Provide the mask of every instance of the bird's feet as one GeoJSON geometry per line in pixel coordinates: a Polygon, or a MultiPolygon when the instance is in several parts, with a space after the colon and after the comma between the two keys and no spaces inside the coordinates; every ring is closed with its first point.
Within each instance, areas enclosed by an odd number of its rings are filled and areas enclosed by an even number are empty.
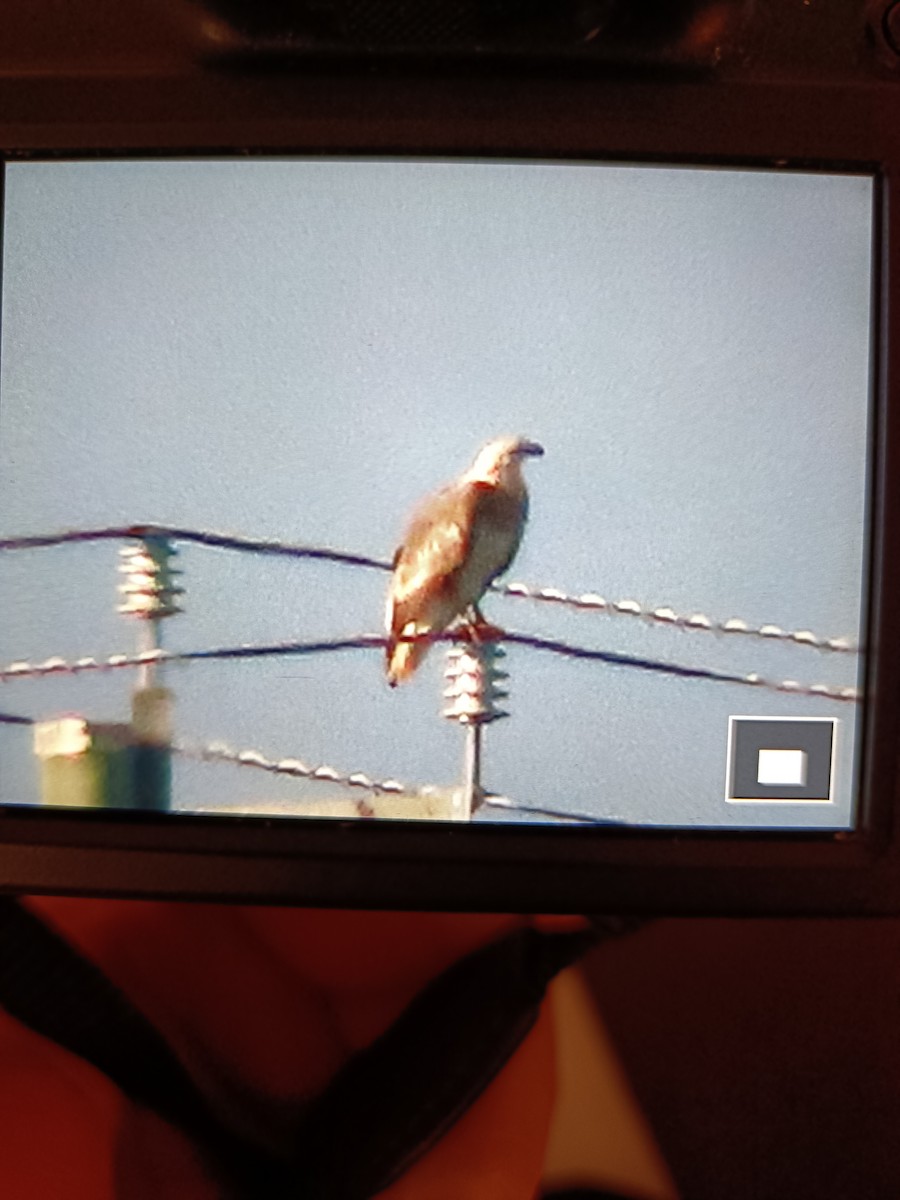
{"type": "Polygon", "coordinates": [[[505,635],[505,631],[499,627],[488,622],[479,611],[475,616],[468,616],[461,625],[459,631],[460,637],[476,645],[502,640],[505,635]]]}

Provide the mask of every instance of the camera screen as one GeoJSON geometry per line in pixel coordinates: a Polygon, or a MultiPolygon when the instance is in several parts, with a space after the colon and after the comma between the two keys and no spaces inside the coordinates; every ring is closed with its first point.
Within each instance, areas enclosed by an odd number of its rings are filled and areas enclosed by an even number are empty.
{"type": "Polygon", "coordinates": [[[222,160],[16,161],[5,164],[0,361],[0,802],[275,816],[812,831],[854,827],[864,666],[871,387],[873,178],[833,173],[550,162],[251,158],[222,160]]]}

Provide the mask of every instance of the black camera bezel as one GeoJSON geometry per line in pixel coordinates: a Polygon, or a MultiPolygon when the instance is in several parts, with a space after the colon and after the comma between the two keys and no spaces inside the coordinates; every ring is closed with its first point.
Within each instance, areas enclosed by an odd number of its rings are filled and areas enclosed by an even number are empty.
{"type": "Polygon", "coordinates": [[[0,887],[7,890],[262,901],[363,907],[694,914],[879,913],[900,911],[900,866],[897,704],[900,646],[890,612],[900,569],[888,554],[900,531],[900,433],[889,409],[900,401],[900,324],[889,338],[891,314],[900,309],[900,126],[892,117],[899,91],[893,80],[783,82],[603,79],[546,72],[529,77],[385,72],[250,76],[209,73],[167,79],[101,78],[0,81],[0,143],[7,158],[268,154],[491,156],[854,171],[874,174],[877,196],[873,394],[877,435],[872,459],[869,656],[858,828],[849,833],[598,829],[202,816],[13,808],[0,811],[0,887]]]}

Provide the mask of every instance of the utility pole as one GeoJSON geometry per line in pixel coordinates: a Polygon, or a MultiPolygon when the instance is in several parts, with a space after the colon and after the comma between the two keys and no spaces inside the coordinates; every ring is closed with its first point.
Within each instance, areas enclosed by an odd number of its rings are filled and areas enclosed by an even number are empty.
{"type": "Polygon", "coordinates": [[[139,619],[137,653],[148,658],[138,669],[138,681],[132,696],[131,722],[100,722],[72,715],[35,723],[34,729],[34,752],[40,763],[42,803],[55,806],[129,808],[160,811],[170,808],[171,790],[172,694],[161,682],[162,663],[154,656],[161,655],[161,620],[180,611],[176,598],[183,590],[175,585],[172,561],[176,550],[168,539],[149,535],[122,549],[120,569],[125,575],[119,612],[139,619]]]}
{"type": "Polygon", "coordinates": [[[148,661],[139,666],[137,685],[132,696],[132,727],[134,739],[134,806],[143,809],[168,809],[171,801],[171,745],[173,733],[173,694],[163,683],[163,664],[152,656],[162,651],[162,621],[182,611],[177,598],[184,592],[174,581],[180,573],[172,567],[177,551],[171,539],[155,535],[147,535],[120,549],[120,570],[126,578],[118,588],[123,598],[118,611],[138,620],[137,652],[148,656],[148,661]]]}
{"type": "Polygon", "coordinates": [[[465,644],[455,644],[448,650],[445,677],[447,684],[444,695],[449,702],[442,715],[464,726],[465,734],[462,798],[463,810],[470,819],[483,800],[482,765],[484,726],[510,714],[498,708],[497,702],[507,697],[509,692],[502,685],[509,677],[499,664],[505,656],[505,650],[497,640],[475,641],[471,635],[465,644]]]}

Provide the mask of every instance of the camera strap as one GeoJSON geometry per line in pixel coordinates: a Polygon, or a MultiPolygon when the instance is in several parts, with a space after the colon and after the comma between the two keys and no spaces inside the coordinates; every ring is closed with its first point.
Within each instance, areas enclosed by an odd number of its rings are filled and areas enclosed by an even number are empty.
{"type": "Polygon", "coordinates": [[[365,1200],[388,1186],[433,1145],[468,1108],[508,1060],[534,1024],[548,983],[601,937],[628,931],[629,923],[609,919],[575,932],[545,932],[529,927],[519,929],[461,959],[424,988],[389,1029],[341,1068],[324,1091],[298,1114],[296,1135],[285,1157],[277,1158],[238,1137],[218,1117],[161,1034],[97,968],[13,898],[0,897],[0,1005],[14,1018],[100,1069],[125,1095],[181,1130],[199,1149],[227,1196],[250,1199],[297,1197],[306,1200],[365,1200]],[[353,1153],[348,1155],[346,1129],[353,1129],[353,1153]]]}

